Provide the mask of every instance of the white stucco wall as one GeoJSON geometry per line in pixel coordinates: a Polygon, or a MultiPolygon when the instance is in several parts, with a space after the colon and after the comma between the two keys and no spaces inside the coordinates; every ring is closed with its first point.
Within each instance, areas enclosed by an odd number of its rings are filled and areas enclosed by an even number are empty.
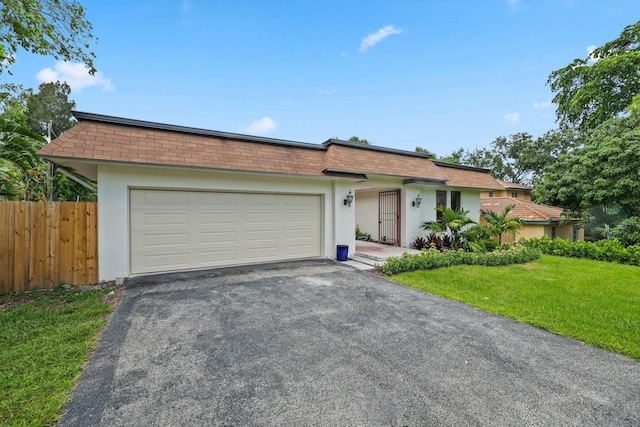
{"type": "Polygon", "coordinates": [[[355,220],[361,231],[370,234],[374,240],[379,240],[378,213],[379,206],[378,205],[378,190],[365,190],[363,191],[358,191],[356,195],[356,216],[355,220]]]}
{"type": "Polygon", "coordinates": [[[100,280],[113,280],[120,277],[126,277],[130,275],[129,208],[129,188],[256,192],[270,192],[294,194],[314,194],[321,195],[323,200],[323,243],[323,256],[330,258],[336,258],[336,244],[346,244],[350,246],[350,253],[355,246],[355,208],[343,206],[343,200],[350,189],[355,194],[354,182],[347,181],[336,181],[313,178],[223,172],[143,166],[98,165],[98,230],[99,270],[100,280]]]}

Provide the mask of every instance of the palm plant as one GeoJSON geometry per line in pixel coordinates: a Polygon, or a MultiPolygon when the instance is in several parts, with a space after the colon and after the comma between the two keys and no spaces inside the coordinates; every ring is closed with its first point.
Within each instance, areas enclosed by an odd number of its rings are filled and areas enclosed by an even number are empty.
{"type": "Polygon", "coordinates": [[[35,153],[45,142],[43,137],[33,132],[28,128],[20,124],[0,120],[0,198],[5,198],[9,200],[17,200],[21,198],[26,198],[26,194],[35,190],[34,186],[38,185],[41,179],[35,176],[40,176],[41,164],[35,153]]]}
{"type": "Polygon", "coordinates": [[[424,222],[421,226],[423,229],[431,233],[442,233],[451,235],[453,249],[458,249],[465,246],[469,236],[469,230],[478,224],[468,217],[469,212],[461,208],[454,210],[445,206],[441,206],[436,209],[439,214],[437,220],[424,222]]]}
{"type": "Polygon", "coordinates": [[[516,204],[512,204],[505,207],[502,213],[497,213],[490,210],[481,210],[481,216],[489,225],[489,230],[491,231],[492,235],[497,237],[499,245],[502,245],[502,237],[505,233],[509,233],[515,236],[518,230],[525,222],[520,218],[508,214],[515,208],[516,204]]]}

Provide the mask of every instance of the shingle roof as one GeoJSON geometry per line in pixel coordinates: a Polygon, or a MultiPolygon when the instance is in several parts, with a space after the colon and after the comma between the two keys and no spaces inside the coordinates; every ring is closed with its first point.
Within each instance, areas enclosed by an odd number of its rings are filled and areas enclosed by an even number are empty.
{"type": "Polygon", "coordinates": [[[477,188],[491,190],[503,190],[503,188],[497,180],[490,175],[488,170],[446,163],[444,162],[433,162],[439,169],[443,171],[447,179],[447,186],[453,187],[470,188],[477,188]]]}
{"type": "Polygon", "coordinates": [[[414,180],[439,183],[446,186],[486,189],[500,188],[498,182],[490,176],[487,170],[432,162],[426,154],[358,144],[337,140],[330,140],[321,145],[244,135],[76,112],[79,123],[39,151],[39,155],[61,164],[73,164],[84,169],[78,173],[95,176],[95,163],[108,162],[185,167],[310,176],[330,176],[361,177],[366,174],[396,176],[414,180]]]}
{"type": "Polygon", "coordinates": [[[419,178],[437,180],[444,182],[447,178],[440,169],[424,156],[419,156],[408,153],[365,149],[347,144],[333,142],[328,144],[323,166],[323,171],[330,171],[397,176],[408,178],[419,178]]]}
{"type": "Polygon", "coordinates": [[[39,155],[52,158],[71,158],[104,161],[179,166],[303,175],[322,175],[323,150],[276,144],[268,144],[246,140],[236,140],[164,130],[156,130],[140,127],[90,121],[82,121],[39,151],[39,155]]]}
{"type": "Polygon", "coordinates": [[[514,198],[485,198],[480,200],[481,204],[481,209],[493,211],[499,213],[503,212],[506,207],[510,205],[515,205],[514,209],[511,210],[508,216],[521,218],[526,222],[558,222],[567,219],[561,215],[563,211],[561,208],[545,205],[537,204],[531,201],[514,198]]]}

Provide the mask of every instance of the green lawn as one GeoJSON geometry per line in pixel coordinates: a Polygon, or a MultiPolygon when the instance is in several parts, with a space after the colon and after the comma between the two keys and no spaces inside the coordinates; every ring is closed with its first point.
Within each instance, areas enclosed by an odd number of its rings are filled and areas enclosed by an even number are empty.
{"type": "Polygon", "coordinates": [[[407,273],[389,277],[394,281],[461,302],[572,338],[640,360],[640,267],[608,263],[599,261],[547,256],[542,256],[539,260],[529,263],[501,267],[461,266],[407,273]]]}
{"type": "Polygon", "coordinates": [[[43,426],[53,424],[59,420],[64,405],[80,374],[82,368],[96,345],[98,335],[105,325],[118,300],[118,290],[111,288],[77,291],[79,290],[58,288],[52,291],[34,292],[18,295],[0,296],[0,426],[43,426]]]}

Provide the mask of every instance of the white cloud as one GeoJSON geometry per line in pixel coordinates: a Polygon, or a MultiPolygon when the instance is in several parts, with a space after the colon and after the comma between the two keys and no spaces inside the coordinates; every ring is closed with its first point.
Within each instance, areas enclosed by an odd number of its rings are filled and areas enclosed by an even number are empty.
{"type": "Polygon", "coordinates": [[[268,117],[263,117],[262,119],[252,122],[249,127],[248,127],[243,131],[253,134],[265,134],[276,129],[277,128],[277,124],[272,118],[268,117]]]}
{"type": "Polygon", "coordinates": [[[403,32],[403,30],[396,29],[393,25],[389,25],[368,36],[362,41],[360,49],[361,52],[366,52],[369,48],[374,46],[381,41],[386,38],[392,35],[399,34],[403,32]]]}
{"type": "Polygon", "coordinates": [[[504,115],[504,120],[507,122],[514,123],[518,122],[520,118],[520,114],[516,112],[512,113],[509,113],[504,115]]]}
{"type": "Polygon", "coordinates": [[[183,0],[181,4],[181,12],[185,14],[192,12],[193,8],[193,5],[191,0],[183,0]]]}
{"type": "Polygon", "coordinates": [[[318,91],[318,95],[331,95],[336,93],[338,91],[335,89],[331,89],[327,90],[320,90],[318,91]]]}
{"type": "Polygon", "coordinates": [[[522,1],[520,0],[506,0],[506,1],[511,9],[511,10],[515,11],[518,10],[522,8],[522,1]]]}
{"type": "Polygon", "coordinates": [[[88,69],[84,64],[78,63],[73,63],[61,61],[55,64],[54,69],[46,68],[39,71],[36,75],[37,80],[41,83],[46,83],[59,81],[67,83],[73,91],[79,91],[85,87],[98,86],[106,91],[115,89],[110,79],[105,78],[102,72],[98,71],[94,75],[90,75],[88,69]]]}
{"type": "Polygon", "coordinates": [[[552,102],[550,101],[544,101],[542,102],[534,102],[533,105],[534,108],[539,109],[550,108],[552,104],[552,102]]]}

